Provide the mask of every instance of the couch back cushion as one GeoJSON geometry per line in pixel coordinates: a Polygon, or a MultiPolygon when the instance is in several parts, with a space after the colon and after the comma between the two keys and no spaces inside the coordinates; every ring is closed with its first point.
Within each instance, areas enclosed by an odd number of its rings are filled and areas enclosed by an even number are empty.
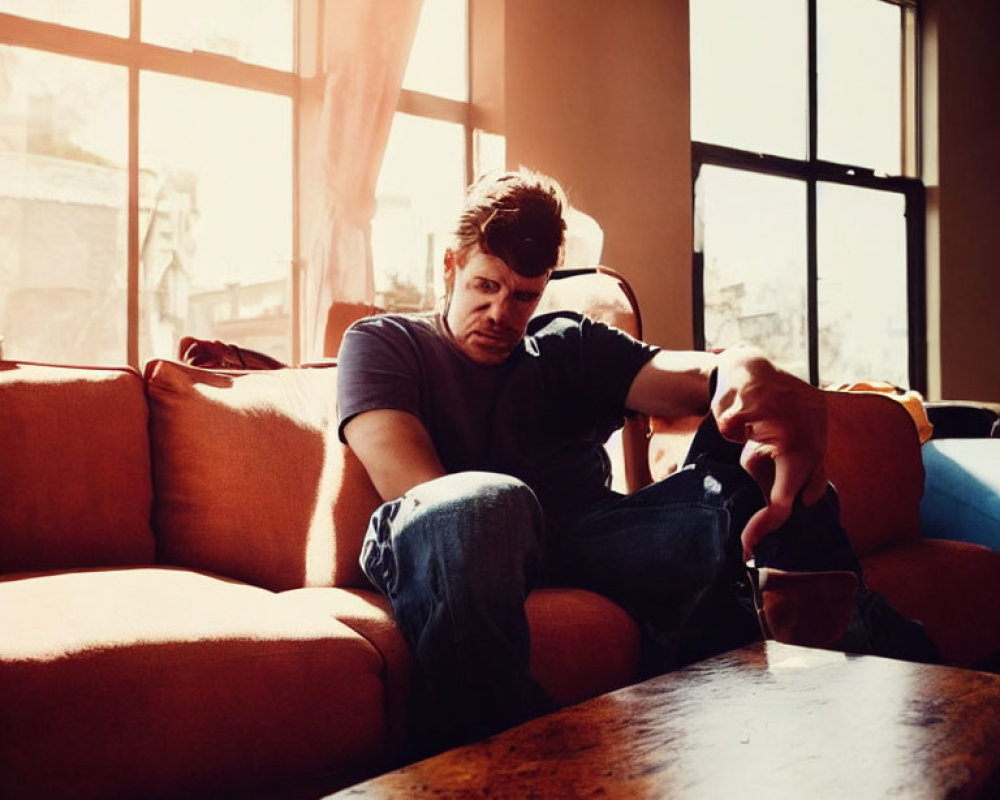
{"type": "Polygon", "coordinates": [[[361,540],[370,515],[380,500],[358,459],[336,437],[336,369],[334,365],[257,371],[208,370],[157,359],[146,366],[155,493],[154,522],[161,562],[204,570],[275,590],[326,585],[367,586],[357,563],[361,540]]]}
{"type": "Polygon", "coordinates": [[[0,573],[153,563],[154,541],[150,525],[151,487],[146,405],[141,376],[131,368],[87,368],[0,361],[0,546],[0,573]]]}
{"type": "Polygon", "coordinates": [[[917,429],[913,419],[901,403],[883,394],[833,391],[828,393],[829,423],[827,460],[828,476],[840,494],[842,523],[858,553],[862,555],[890,544],[920,538],[920,503],[923,490],[924,474],[917,429]]]}

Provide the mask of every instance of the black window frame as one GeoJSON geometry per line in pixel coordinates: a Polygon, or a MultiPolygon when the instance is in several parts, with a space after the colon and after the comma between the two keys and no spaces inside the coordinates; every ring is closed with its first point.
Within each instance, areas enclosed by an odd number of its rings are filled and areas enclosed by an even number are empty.
{"type": "MultiPolygon", "coordinates": [[[[906,230],[906,267],[908,387],[924,394],[927,386],[926,305],[926,191],[920,177],[879,175],[871,168],[822,160],[817,157],[818,124],[816,0],[808,0],[808,156],[804,159],[776,156],[692,140],[692,204],[695,228],[700,225],[695,195],[702,166],[709,165],[803,181],[806,187],[807,313],[809,380],[816,386],[819,382],[818,260],[817,245],[817,188],[820,183],[832,183],[899,194],[904,198],[906,230]]],[[[695,237],[692,267],[692,311],[694,344],[697,349],[706,348],[705,325],[704,255],[695,237]]],[[[918,6],[914,10],[916,27],[914,61],[920,65],[919,40],[920,20],[918,6]]],[[[914,152],[920,154],[919,130],[920,108],[915,107],[914,152]]],[[[920,76],[917,68],[913,103],[920,103],[920,76]]],[[[921,174],[918,157],[915,172],[921,174]]]]}

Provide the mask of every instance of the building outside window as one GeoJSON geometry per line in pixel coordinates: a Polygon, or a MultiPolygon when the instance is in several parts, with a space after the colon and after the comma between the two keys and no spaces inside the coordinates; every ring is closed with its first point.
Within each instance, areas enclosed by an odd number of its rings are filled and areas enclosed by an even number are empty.
{"type": "MultiPolygon", "coordinates": [[[[182,335],[225,340],[292,362],[296,356],[292,271],[295,235],[296,0],[252,0],[215,0],[0,0],[0,334],[5,358],[63,363],[141,364],[151,357],[175,357],[182,335]]],[[[426,0],[377,189],[378,205],[372,231],[378,306],[419,309],[433,304],[438,286],[440,257],[466,185],[477,168],[469,98],[469,32],[467,0],[426,0]]],[[[488,151],[502,167],[503,149],[493,139],[488,151]]]]}
{"type": "Polygon", "coordinates": [[[692,0],[690,8],[695,241],[695,312],[697,345],[717,349],[743,340],[758,344],[788,370],[819,385],[871,379],[922,389],[925,381],[923,187],[919,180],[916,99],[916,8],[906,0],[764,0],[739,5],[722,0],[692,0]]]}
{"type": "Polygon", "coordinates": [[[294,0],[255,0],[253,15],[238,1],[216,3],[110,0],[84,3],[67,0],[1,0],[3,41],[0,45],[0,219],[0,329],[7,358],[76,363],[140,363],[153,356],[176,356],[179,337],[238,338],[243,346],[263,349],[284,360],[291,357],[289,283],[292,248],[294,0]],[[134,224],[136,252],[129,253],[134,224]]]}

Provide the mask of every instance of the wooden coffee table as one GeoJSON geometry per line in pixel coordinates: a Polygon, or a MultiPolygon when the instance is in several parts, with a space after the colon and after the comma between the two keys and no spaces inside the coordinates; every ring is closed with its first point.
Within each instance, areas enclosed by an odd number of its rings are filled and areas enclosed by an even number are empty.
{"type": "Polygon", "coordinates": [[[335,798],[724,798],[773,800],[777,798],[979,798],[1000,796],[1000,676],[948,667],[933,667],[873,657],[860,657],[769,642],[752,645],[542,717],[488,739],[391,772],[337,793],[335,798]]]}

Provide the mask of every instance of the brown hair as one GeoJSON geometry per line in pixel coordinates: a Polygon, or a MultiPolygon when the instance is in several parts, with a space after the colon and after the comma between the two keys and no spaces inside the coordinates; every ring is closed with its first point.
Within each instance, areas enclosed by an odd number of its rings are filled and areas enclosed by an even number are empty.
{"type": "Polygon", "coordinates": [[[482,251],[500,259],[513,271],[525,277],[540,277],[558,266],[563,256],[566,224],[562,215],[567,202],[564,193],[556,180],[539,173],[524,171],[486,174],[469,187],[457,231],[457,256],[462,264],[472,246],[478,245],[482,251]]]}

